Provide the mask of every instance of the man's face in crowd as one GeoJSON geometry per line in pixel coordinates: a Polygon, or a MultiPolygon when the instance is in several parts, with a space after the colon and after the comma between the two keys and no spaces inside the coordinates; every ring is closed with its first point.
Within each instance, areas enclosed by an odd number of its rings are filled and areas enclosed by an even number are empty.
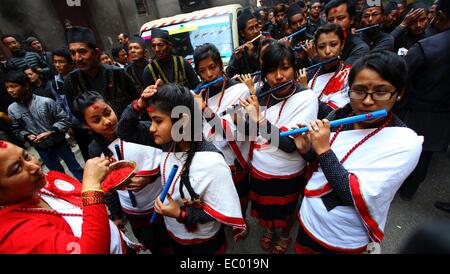
{"type": "Polygon", "coordinates": [[[35,84],[39,79],[39,74],[35,73],[32,69],[28,69],[24,70],[24,72],[27,76],[32,84],[35,84]]]}
{"type": "Polygon", "coordinates": [[[43,52],[43,48],[41,43],[39,42],[41,41],[35,40],[30,44],[30,45],[32,49],[36,52],[40,52],[39,53],[43,52]]]}
{"type": "Polygon", "coordinates": [[[279,12],[275,15],[275,19],[277,24],[281,24],[283,21],[285,17],[285,13],[283,12],[279,12]]]}
{"type": "Polygon", "coordinates": [[[410,25],[408,29],[409,33],[410,33],[413,35],[418,36],[424,33],[428,25],[428,17],[426,12],[424,12],[420,14],[420,15],[413,24],[410,25]]]}
{"type": "Polygon", "coordinates": [[[55,67],[57,72],[62,75],[66,75],[72,70],[72,66],[65,57],[56,55],[53,55],[53,63],[55,67]]]}
{"type": "Polygon", "coordinates": [[[129,45],[128,52],[132,60],[135,61],[145,59],[147,52],[144,48],[143,46],[138,43],[130,43],[129,45]]]}
{"type": "Polygon", "coordinates": [[[314,3],[311,7],[310,12],[311,17],[315,18],[319,17],[321,9],[321,3],[319,2],[314,3]]]}
{"type": "Polygon", "coordinates": [[[342,5],[332,8],[328,11],[327,18],[328,22],[333,23],[335,23],[341,26],[344,30],[349,31],[352,23],[353,23],[353,21],[349,14],[347,4],[342,4],[342,5]]]}
{"type": "Polygon", "coordinates": [[[257,19],[254,18],[250,20],[246,23],[243,33],[244,38],[245,36],[246,41],[250,41],[255,38],[259,35],[261,30],[258,23],[257,19]]]}
{"type": "Polygon", "coordinates": [[[403,13],[405,9],[405,5],[401,3],[398,3],[397,5],[399,13],[400,14],[402,14],[403,13]]]}
{"type": "Polygon", "coordinates": [[[394,10],[389,13],[384,15],[383,17],[383,21],[384,25],[389,26],[389,27],[393,25],[397,20],[399,16],[399,10],[397,9],[395,10],[394,10]]]}
{"type": "Polygon", "coordinates": [[[5,38],[4,38],[2,42],[3,42],[5,46],[9,48],[11,52],[20,52],[22,49],[21,44],[13,37],[7,37],[5,38]]]}
{"type": "Polygon", "coordinates": [[[116,62],[120,63],[121,64],[126,64],[127,62],[127,58],[128,58],[127,54],[125,50],[120,50],[117,57],[116,58],[116,62]]]}
{"type": "Polygon", "coordinates": [[[89,47],[87,43],[78,42],[76,43],[70,43],[69,48],[72,58],[78,68],[82,71],[88,71],[95,68],[99,66],[100,62],[99,59],[100,53],[99,49],[94,49],[89,47]]]}
{"type": "Polygon", "coordinates": [[[289,18],[290,27],[291,27],[293,32],[295,32],[305,27],[307,23],[307,21],[303,14],[304,13],[297,13],[289,18]]]}
{"type": "Polygon", "coordinates": [[[161,38],[153,38],[151,41],[151,48],[155,55],[155,58],[158,59],[163,59],[163,60],[169,57],[172,47],[172,45],[170,44],[165,40],[161,38]]]}
{"type": "Polygon", "coordinates": [[[28,94],[29,86],[28,84],[22,85],[18,83],[10,82],[5,82],[5,87],[8,93],[12,98],[17,99],[21,99],[25,97],[28,94]]]}
{"type": "Polygon", "coordinates": [[[125,35],[121,34],[117,36],[119,37],[117,38],[119,43],[122,45],[127,45],[129,41],[129,38],[128,37],[124,37],[124,36],[125,35]]]}
{"type": "Polygon", "coordinates": [[[361,19],[361,27],[364,27],[376,24],[381,24],[382,22],[382,11],[381,7],[370,7],[372,8],[365,9],[362,14],[361,19]]]}

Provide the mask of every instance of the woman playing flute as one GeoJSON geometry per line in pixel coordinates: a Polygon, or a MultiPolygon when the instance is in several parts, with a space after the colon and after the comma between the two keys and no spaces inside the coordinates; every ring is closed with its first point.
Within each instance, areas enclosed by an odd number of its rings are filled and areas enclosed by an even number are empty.
{"type": "Polygon", "coordinates": [[[423,138],[407,127],[391,112],[394,105],[402,99],[406,85],[406,63],[398,56],[392,52],[383,51],[369,54],[357,61],[349,73],[350,97],[350,104],[334,111],[326,119],[310,122],[308,134],[295,136],[295,141],[299,152],[306,158],[316,163],[311,168],[312,175],[307,183],[299,214],[300,226],[295,247],[296,253],[362,253],[369,247],[371,242],[380,243],[383,239],[389,207],[398,189],[417,164],[422,148],[423,138]],[[388,116],[330,129],[330,121],[374,111],[385,108],[390,112],[388,116]]]}
{"type": "MultiPolygon", "coordinates": [[[[267,229],[260,241],[261,246],[264,250],[279,254],[285,252],[289,246],[291,241],[289,234],[295,213],[295,209],[299,198],[304,178],[304,170],[306,163],[297,151],[294,141],[288,137],[282,137],[278,139],[272,139],[262,134],[262,128],[266,128],[269,134],[276,135],[285,130],[291,125],[303,121],[308,121],[317,117],[318,105],[317,96],[311,91],[295,83],[273,94],[269,94],[263,97],[252,96],[245,100],[241,100],[241,104],[249,114],[249,129],[252,125],[258,125],[257,137],[252,162],[250,184],[250,196],[252,212],[252,216],[258,218],[259,224],[267,229]],[[282,229],[281,238],[272,246],[274,238],[274,229],[282,229]],[[259,105],[267,108],[260,111],[259,105]]],[[[258,94],[270,88],[274,88],[296,78],[295,59],[293,50],[288,46],[282,43],[277,43],[269,46],[263,56],[263,63],[261,75],[266,84],[258,94]]]]}
{"type": "MultiPolygon", "coordinates": [[[[349,103],[347,78],[352,65],[345,65],[342,59],[319,68],[313,73],[312,78],[308,83],[307,78],[307,73],[306,69],[301,70],[300,75],[301,77],[300,82],[314,91],[319,99],[319,119],[325,118],[332,110],[345,106],[349,103]]],[[[340,56],[345,44],[344,34],[342,28],[336,24],[328,24],[318,28],[315,34],[314,40],[315,46],[320,62],[327,60],[334,57],[340,56]]]]}

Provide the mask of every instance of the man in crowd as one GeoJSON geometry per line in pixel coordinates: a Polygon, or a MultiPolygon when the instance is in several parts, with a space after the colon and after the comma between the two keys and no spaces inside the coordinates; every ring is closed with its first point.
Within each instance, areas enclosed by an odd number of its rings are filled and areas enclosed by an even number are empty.
{"type": "Polygon", "coordinates": [[[42,59],[47,65],[47,67],[49,67],[51,71],[51,75],[48,76],[50,76],[54,74],[55,70],[52,61],[52,55],[50,51],[45,51],[45,50],[42,44],[36,37],[30,36],[25,41],[30,50],[31,51],[36,53],[40,55],[42,59]]]}
{"type": "Polygon", "coordinates": [[[22,71],[28,67],[32,67],[37,68],[42,71],[46,75],[50,75],[50,69],[41,57],[40,55],[34,52],[30,52],[23,50],[22,46],[15,36],[11,35],[4,35],[1,39],[2,43],[10,50],[12,55],[7,63],[7,70],[18,70],[22,71]]]}
{"type": "Polygon", "coordinates": [[[64,92],[67,97],[71,110],[72,108],[71,102],[80,94],[87,91],[98,91],[107,100],[116,113],[119,118],[126,107],[126,106],[139,96],[129,75],[122,69],[107,65],[101,65],[99,58],[101,51],[97,46],[94,34],[91,29],[76,26],[68,30],[67,34],[71,56],[78,69],[75,70],[68,75],[64,83],[64,92]]]}
{"type": "MultiPolygon", "coordinates": [[[[408,65],[409,85],[407,92],[406,114],[404,118],[405,123],[418,134],[424,136],[423,151],[417,166],[402,186],[400,190],[401,197],[406,200],[411,200],[413,196],[419,187],[420,183],[425,180],[433,152],[446,151],[450,143],[450,127],[447,125],[450,118],[450,99],[449,95],[450,79],[448,73],[450,70],[450,1],[440,0],[437,6],[432,22],[434,29],[439,33],[419,41],[412,46],[408,52],[406,59],[408,65]]],[[[436,204],[437,207],[450,212],[450,203],[441,203],[436,204]]]]}
{"type": "Polygon", "coordinates": [[[75,65],[67,48],[63,47],[53,50],[52,55],[52,59],[57,73],[48,83],[46,88],[51,92],[56,99],[56,101],[64,110],[68,115],[72,125],[71,132],[79,147],[82,155],[86,162],[89,158],[89,145],[92,139],[88,131],[78,119],[72,114],[68,104],[64,90],[64,82],[70,73],[75,69],[75,65]]]}
{"type": "Polygon", "coordinates": [[[112,49],[111,53],[113,57],[114,61],[114,65],[120,68],[124,69],[127,65],[128,61],[128,57],[127,53],[128,49],[126,50],[122,47],[116,47],[112,49]]]}
{"type": "Polygon", "coordinates": [[[382,30],[386,33],[390,34],[396,27],[396,22],[398,18],[399,14],[397,3],[394,1],[390,1],[385,5],[383,15],[382,26],[382,30]]]}
{"type": "MultiPolygon", "coordinates": [[[[382,31],[380,27],[375,28],[366,30],[361,34],[363,39],[369,47],[371,51],[382,50],[394,51],[394,39],[391,35],[386,33],[382,31]]],[[[381,5],[377,6],[378,5],[370,6],[366,4],[362,7],[361,22],[361,27],[363,28],[377,24],[381,26],[383,18],[383,9],[381,5]]]]}
{"type": "Polygon", "coordinates": [[[193,89],[199,84],[199,80],[192,66],[182,56],[176,56],[172,54],[173,42],[169,35],[168,31],[156,28],[152,30],[151,47],[155,55],[153,61],[145,67],[143,74],[143,80],[144,86],[154,85],[159,78],[165,83],[176,83],[187,87],[193,89]]]}
{"type": "Polygon", "coordinates": [[[279,39],[284,38],[285,34],[283,30],[283,22],[285,18],[285,15],[287,7],[285,4],[279,4],[274,7],[274,11],[273,11],[276,23],[272,29],[271,36],[275,39],[279,39]]]}
{"type": "Polygon", "coordinates": [[[145,45],[145,41],[139,37],[132,37],[129,43],[129,49],[128,51],[132,61],[126,68],[127,73],[130,75],[137,90],[140,95],[146,87],[144,84],[142,76],[145,68],[149,63],[146,58],[148,52],[145,45]]]}
{"type": "Polygon", "coordinates": [[[351,29],[352,25],[355,20],[356,12],[355,7],[352,1],[348,0],[332,0],[326,5],[325,10],[328,22],[333,23],[340,25],[343,29],[346,36],[346,42],[343,51],[342,57],[345,61],[346,64],[352,64],[361,57],[370,52],[369,48],[365,42],[359,37],[352,34],[351,29]]]}
{"type": "Polygon", "coordinates": [[[260,33],[258,26],[257,20],[250,11],[246,10],[239,15],[238,19],[238,27],[240,38],[244,41],[243,45],[239,46],[235,51],[229,62],[229,64],[226,70],[226,73],[230,78],[237,74],[245,74],[254,72],[259,70],[259,66],[258,49],[260,40],[253,41],[260,33]]]}
{"type": "Polygon", "coordinates": [[[427,35],[425,33],[428,25],[427,8],[423,3],[418,2],[413,4],[409,6],[410,10],[406,15],[400,25],[397,26],[391,34],[395,40],[395,49],[397,50],[401,48],[409,49],[413,44],[422,39],[427,35]]]}
{"type": "Polygon", "coordinates": [[[322,5],[320,0],[313,0],[310,2],[311,6],[309,11],[309,15],[307,25],[307,32],[312,35],[315,33],[318,28],[327,23],[320,17],[320,13],[322,9],[322,5]]]}

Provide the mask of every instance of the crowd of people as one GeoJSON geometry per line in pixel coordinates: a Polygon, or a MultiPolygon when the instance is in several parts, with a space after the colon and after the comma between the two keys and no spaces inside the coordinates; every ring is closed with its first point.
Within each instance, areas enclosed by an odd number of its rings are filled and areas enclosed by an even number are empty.
{"type": "MultiPolygon", "coordinates": [[[[326,1],[312,0],[242,11],[237,18],[240,43],[226,66],[217,47],[210,42],[194,49],[193,64],[174,54],[174,43],[167,30],[152,28],[150,49],[142,38],[121,33],[117,37],[120,44],[109,54],[101,50],[91,28],[70,25],[65,31],[67,44],[48,52],[38,38],[30,37],[22,42],[16,35],[3,35],[0,40],[12,54],[0,67],[0,253],[104,253],[113,254],[134,253],[146,248],[155,254],[226,254],[225,229],[231,229],[236,242],[248,236],[248,218],[256,218],[264,232],[258,242],[263,251],[284,255],[292,246],[297,254],[326,253],[364,253],[374,243],[382,242],[390,205],[398,191],[403,200],[411,200],[425,177],[434,152],[446,151],[450,143],[450,128],[442,125],[450,116],[450,2],[439,0],[429,7],[421,2],[392,1],[378,5],[373,1],[337,0],[326,1]],[[102,185],[114,162],[122,160],[136,163],[134,175],[124,188],[104,192],[102,185]],[[335,127],[329,122],[384,109],[388,115],[335,127]],[[86,163],[78,163],[67,140],[68,133],[77,144],[86,163]],[[122,231],[128,221],[138,242],[130,241],[122,231]],[[159,197],[170,176],[173,181],[164,202],[159,197]],[[41,162],[29,153],[30,144],[51,173],[43,173],[41,162]],[[284,132],[307,126],[306,133],[285,136],[284,132]],[[296,240],[290,237],[294,222],[299,222],[296,240]],[[64,160],[73,177],[67,175],[59,159],[64,160]],[[150,221],[155,212],[159,215],[155,223],[150,221]]],[[[437,202],[435,206],[450,213],[450,203],[437,202]]]]}

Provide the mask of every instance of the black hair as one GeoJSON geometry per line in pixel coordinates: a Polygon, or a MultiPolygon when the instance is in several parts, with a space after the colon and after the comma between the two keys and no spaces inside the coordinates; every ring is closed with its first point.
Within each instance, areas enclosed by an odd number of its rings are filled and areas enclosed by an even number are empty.
{"type": "Polygon", "coordinates": [[[3,40],[10,37],[15,39],[15,40],[19,42],[19,40],[17,36],[9,34],[4,34],[6,35],[2,35],[0,41],[3,42],[3,40]]]}
{"type": "Polygon", "coordinates": [[[8,72],[5,77],[4,82],[9,82],[18,84],[22,86],[27,85],[25,84],[30,84],[30,81],[26,74],[22,71],[18,70],[11,70],[13,71],[8,71],[8,72]]]}
{"type": "Polygon", "coordinates": [[[405,10],[418,9],[424,9],[427,14],[429,11],[429,6],[422,2],[413,2],[415,3],[408,4],[406,8],[405,9],[405,10]]]}
{"type": "Polygon", "coordinates": [[[41,75],[41,73],[37,68],[37,67],[28,66],[24,68],[23,67],[23,71],[30,69],[33,73],[40,75],[41,75]]]}
{"type": "Polygon", "coordinates": [[[219,51],[215,45],[210,43],[206,43],[206,44],[201,45],[196,48],[193,55],[194,56],[194,60],[195,68],[198,74],[199,64],[200,62],[205,59],[210,58],[217,64],[222,66],[223,68],[223,62],[219,51]]]}
{"type": "Polygon", "coordinates": [[[59,47],[61,48],[54,49],[52,52],[52,59],[55,55],[58,56],[65,58],[68,64],[73,64],[73,61],[71,57],[70,51],[65,47],[59,47]]]}
{"type": "Polygon", "coordinates": [[[337,24],[333,23],[327,23],[327,24],[320,26],[317,30],[314,35],[314,42],[315,46],[317,46],[318,40],[321,34],[335,33],[339,38],[342,44],[346,43],[345,42],[345,36],[341,26],[337,24]]]}
{"type": "MultiPolygon", "coordinates": [[[[90,107],[94,104],[99,101],[104,101],[107,105],[108,103],[101,94],[95,91],[86,91],[77,96],[74,100],[72,106],[73,107],[72,112],[75,117],[80,121],[86,124],[86,120],[84,116],[85,110],[90,107]]],[[[90,131],[91,135],[97,143],[105,156],[110,157],[114,154],[108,149],[109,143],[100,134],[90,131]]]]}
{"type": "Polygon", "coordinates": [[[277,4],[274,8],[273,11],[275,17],[278,13],[282,12],[286,13],[287,9],[287,5],[285,4],[279,3],[281,4],[277,4]]]}
{"type": "Polygon", "coordinates": [[[118,46],[120,47],[114,47],[111,51],[111,55],[112,53],[113,58],[117,58],[119,55],[120,51],[125,50],[122,46],[118,46]]]}
{"type": "Polygon", "coordinates": [[[356,15],[356,7],[353,1],[349,0],[333,0],[327,3],[325,7],[325,13],[328,17],[328,14],[330,9],[335,8],[343,4],[346,4],[347,6],[347,12],[349,13],[350,17],[350,18],[354,18],[356,15]]]}
{"type": "Polygon", "coordinates": [[[258,55],[256,56],[261,56],[262,52],[262,49],[267,45],[273,44],[277,43],[277,40],[272,38],[265,38],[261,39],[260,45],[258,51],[258,55]]]}
{"type": "Polygon", "coordinates": [[[349,86],[351,87],[358,73],[367,68],[372,70],[378,73],[382,78],[390,83],[395,87],[398,92],[401,92],[405,90],[407,83],[408,71],[406,63],[404,59],[396,54],[392,52],[383,50],[384,51],[378,51],[372,52],[362,57],[356,61],[351,70],[348,77],[349,86]]]}
{"type": "MultiPolygon", "coordinates": [[[[189,180],[190,166],[195,153],[200,149],[201,142],[197,141],[195,137],[196,132],[195,129],[194,117],[195,113],[199,111],[194,98],[190,90],[183,86],[175,84],[166,84],[159,88],[157,93],[149,99],[149,104],[157,110],[165,113],[170,116],[172,116],[172,112],[175,107],[183,106],[188,108],[190,113],[185,113],[190,117],[191,134],[190,145],[182,177],[180,185],[180,196],[184,199],[183,185],[187,188],[189,194],[193,200],[198,199],[199,195],[194,191],[189,180]]],[[[180,120],[181,116],[177,118],[172,118],[172,122],[173,124],[180,120]]]]}
{"type": "Polygon", "coordinates": [[[269,45],[266,49],[262,58],[261,79],[265,79],[267,74],[274,71],[279,68],[285,59],[287,59],[290,66],[291,66],[295,69],[296,68],[295,63],[295,56],[294,52],[292,48],[283,43],[276,43],[269,45]]]}

